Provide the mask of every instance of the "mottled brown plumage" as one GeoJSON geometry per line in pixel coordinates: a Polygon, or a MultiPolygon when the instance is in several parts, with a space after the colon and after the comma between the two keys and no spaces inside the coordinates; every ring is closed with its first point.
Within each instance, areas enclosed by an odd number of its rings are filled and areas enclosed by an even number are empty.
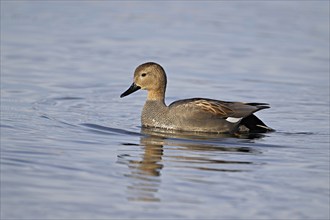
{"type": "Polygon", "coordinates": [[[130,88],[121,95],[122,98],[140,89],[148,90],[147,100],[142,111],[141,120],[143,127],[153,127],[185,131],[223,133],[250,132],[262,132],[273,131],[266,125],[252,113],[270,107],[265,103],[255,103],[229,102],[203,98],[195,98],[176,101],[168,106],[164,103],[167,80],[165,71],[159,64],[150,62],[141,65],[136,68],[134,75],[134,81],[130,88]]]}

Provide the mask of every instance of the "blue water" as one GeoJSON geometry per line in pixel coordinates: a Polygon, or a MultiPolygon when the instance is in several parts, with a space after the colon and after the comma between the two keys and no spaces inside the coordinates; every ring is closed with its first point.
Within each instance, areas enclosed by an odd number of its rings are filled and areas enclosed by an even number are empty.
{"type": "Polygon", "coordinates": [[[167,218],[182,219],[329,219],[330,194],[329,183],[329,7],[329,1],[186,1],[152,2],[114,1],[1,1],[1,219],[126,219],[167,218]],[[133,70],[140,64],[149,61],[159,62],[168,74],[167,103],[183,98],[202,97],[234,101],[270,103],[272,108],[256,113],[262,120],[277,131],[255,139],[237,138],[227,136],[193,135],[140,130],[140,116],[146,95],[145,91],[140,91],[122,99],[118,97],[132,82],[133,70]]]}

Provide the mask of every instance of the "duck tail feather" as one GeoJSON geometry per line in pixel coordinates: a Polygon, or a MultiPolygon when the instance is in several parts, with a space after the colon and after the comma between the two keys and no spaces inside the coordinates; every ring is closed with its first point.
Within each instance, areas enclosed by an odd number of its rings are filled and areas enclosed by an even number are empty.
{"type": "Polygon", "coordinates": [[[274,131],[275,130],[269,127],[265,124],[257,117],[253,114],[252,114],[248,116],[242,119],[242,120],[240,123],[240,125],[242,125],[248,128],[250,133],[262,133],[274,131]]]}

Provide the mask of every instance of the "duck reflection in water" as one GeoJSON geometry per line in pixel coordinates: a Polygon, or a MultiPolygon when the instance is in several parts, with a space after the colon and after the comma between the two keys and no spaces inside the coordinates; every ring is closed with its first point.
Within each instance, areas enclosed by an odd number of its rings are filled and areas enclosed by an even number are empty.
{"type": "MultiPolygon", "coordinates": [[[[236,154],[260,154],[261,152],[250,147],[242,146],[230,136],[222,134],[216,134],[207,136],[196,133],[171,132],[161,129],[156,129],[142,128],[141,132],[143,135],[140,139],[140,144],[125,143],[122,145],[135,145],[143,147],[143,155],[138,157],[130,154],[123,154],[118,156],[119,162],[127,165],[130,170],[130,174],[124,175],[130,178],[130,183],[128,187],[128,199],[139,201],[160,201],[157,194],[161,185],[161,172],[164,167],[163,161],[164,157],[168,160],[180,164],[180,169],[192,169],[208,171],[229,172],[240,172],[249,171],[249,166],[253,165],[253,162],[247,161],[219,160],[212,157],[205,154],[202,156],[196,156],[196,152],[204,152],[217,151],[236,154]],[[172,147],[169,150],[177,151],[190,150],[183,153],[174,152],[174,154],[164,155],[163,149],[163,145],[172,147]],[[221,139],[221,145],[218,144],[221,139]]],[[[186,177],[190,181],[194,181],[190,177],[186,177]]],[[[185,178],[183,173],[181,178],[185,178]]]]}
{"type": "Polygon", "coordinates": [[[161,175],[160,172],[163,167],[162,161],[163,151],[163,145],[158,141],[162,141],[161,140],[146,136],[147,137],[141,137],[139,146],[143,147],[144,152],[141,159],[140,158],[136,159],[130,155],[119,155],[120,160],[129,166],[130,174],[125,175],[130,178],[130,184],[128,187],[128,200],[149,201],[160,201],[156,196],[161,180],[159,177],[161,175]]]}

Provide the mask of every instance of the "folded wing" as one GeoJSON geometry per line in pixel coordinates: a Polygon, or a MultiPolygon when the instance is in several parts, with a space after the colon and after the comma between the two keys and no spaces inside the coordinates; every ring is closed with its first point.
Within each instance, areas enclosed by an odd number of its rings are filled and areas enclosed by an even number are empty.
{"type": "Polygon", "coordinates": [[[180,100],[172,103],[169,107],[172,108],[177,108],[190,109],[193,114],[199,112],[199,114],[204,113],[214,117],[215,116],[223,118],[229,118],[227,117],[236,118],[244,118],[252,114],[257,111],[262,110],[260,109],[271,108],[265,103],[251,103],[233,102],[229,102],[210,99],[200,98],[190,99],[180,100]]]}

